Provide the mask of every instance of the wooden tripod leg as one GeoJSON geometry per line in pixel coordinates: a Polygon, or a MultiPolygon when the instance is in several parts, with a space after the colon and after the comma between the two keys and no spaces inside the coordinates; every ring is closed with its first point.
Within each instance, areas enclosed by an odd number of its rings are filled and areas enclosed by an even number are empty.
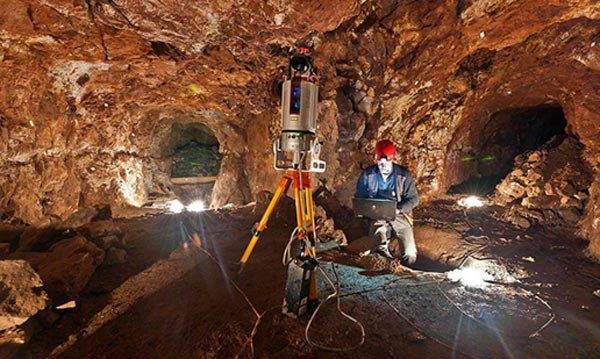
{"type": "Polygon", "coordinates": [[[291,179],[285,175],[280,182],[269,204],[256,228],[251,239],[242,256],[240,262],[241,266],[240,271],[244,268],[243,267],[247,262],[262,232],[266,227],[268,221],[272,213],[276,207],[283,194],[286,192],[289,187],[291,179]]]}

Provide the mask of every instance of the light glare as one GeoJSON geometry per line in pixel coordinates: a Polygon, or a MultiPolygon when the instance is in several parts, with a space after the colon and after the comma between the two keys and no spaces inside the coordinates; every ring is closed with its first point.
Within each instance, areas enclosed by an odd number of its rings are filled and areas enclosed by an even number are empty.
{"type": "Polygon", "coordinates": [[[191,212],[200,212],[204,210],[205,208],[203,201],[199,200],[195,200],[197,201],[194,201],[187,206],[187,210],[191,212]]]}
{"type": "Polygon", "coordinates": [[[464,268],[459,268],[446,273],[449,280],[453,282],[458,282],[465,287],[480,288],[487,286],[487,281],[490,281],[494,279],[491,275],[482,270],[468,267],[464,268]]]}
{"type": "Polygon", "coordinates": [[[175,199],[167,202],[167,209],[173,213],[181,213],[185,207],[184,206],[179,200],[175,199]]]}
{"type": "Polygon", "coordinates": [[[465,198],[460,199],[457,203],[461,206],[468,208],[475,207],[483,207],[486,203],[476,196],[470,196],[465,198]]]}

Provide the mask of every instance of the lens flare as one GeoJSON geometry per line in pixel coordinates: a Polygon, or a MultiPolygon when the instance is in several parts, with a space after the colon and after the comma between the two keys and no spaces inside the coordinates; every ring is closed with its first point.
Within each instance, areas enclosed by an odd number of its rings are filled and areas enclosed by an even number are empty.
{"type": "Polygon", "coordinates": [[[166,204],[167,207],[169,211],[170,211],[173,213],[181,213],[185,207],[184,206],[179,200],[175,199],[174,200],[168,201],[166,204]]]}
{"type": "Polygon", "coordinates": [[[200,212],[205,210],[205,206],[202,200],[197,200],[195,201],[194,201],[187,206],[186,209],[191,212],[200,212]]]}
{"type": "Polygon", "coordinates": [[[486,203],[478,197],[476,196],[471,196],[464,198],[460,199],[457,203],[461,206],[468,208],[477,207],[483,207],[486,203]]]}

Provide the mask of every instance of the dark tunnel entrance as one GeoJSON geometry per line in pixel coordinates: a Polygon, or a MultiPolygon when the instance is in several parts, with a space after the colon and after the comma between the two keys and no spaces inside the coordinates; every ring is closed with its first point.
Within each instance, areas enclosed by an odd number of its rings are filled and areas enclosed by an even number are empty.
{"type": "Polygon", "coordinates": [[[175,123],[172,128],[171,135],[171,144],[172,162],[170,176],[175,192],[179,198],[187,202],[200,200],[207,206],[211,203],[212,190],[221,166],[222,156],[219,151],[220,144],[213,132],[209,127],[201,123],[191,123],[185,124],[175,123]]]}
{"type": "Polygon", "coordinates": [[[567,123],[561,106],[540,106],[538,107],[505,110],[493,114],[477,136],[473,138],[472,151],[461,154],[460,161],[473,169],[471,175],[466,181],[450,187],[449,194],[465,194],[486,195],[492,193],[496,187],[509,172],[513,169],[515,156],[525,152],[537,149],[550,141],[556,136],[564,136],[567,123]]]}

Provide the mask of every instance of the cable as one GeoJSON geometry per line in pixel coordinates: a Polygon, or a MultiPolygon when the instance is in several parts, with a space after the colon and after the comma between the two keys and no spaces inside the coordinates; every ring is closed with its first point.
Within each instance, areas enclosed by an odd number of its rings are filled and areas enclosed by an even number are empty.
{"type": "MultiPolygon", "coordinates": [[[[317,348],[324,350],[336,352],[343,352],[353,350],[361,346],[364,342],[366,336],[364,326],[359,321],[343,311],[340,304],[339,287],[339,279],[338,284],[334,284],[330,277],[327,274],[319,264],[317,267],[324,276],[334,291],[334,292],[321,301],[311,316],[305,330],[305,338],[308,344],[317,348]],[[338,304],[336,304],[337,310],[345,317],[359,326],[361,333],[361,338],[359,343],[350,347],[331,347],[319,344],[311,340],[309,334],[310,327],[319,311],[326,302],[335,297],[338,304]]],[[[337,279],[337,272],[335,271],[335,267],[332,262],[332,269],[337,279]]]]}
{"type": "Polygon", "coordinates": [[[242,348],[239,353],[235,356],[236,359],[240,357],[240,355],[244,352],[244,348],[248,345],[249,345],[251,350],[252,356],[253,357],[255,356],[254,347],[254,338],[258,330],[258,327],[261,322],[263,317],[269,312],[280,307],[280,305],[276,305],[276,306],[271,307],[260,314],[256,320],[250,335],[242,347],[242,348]]]}
{"type": "MultiPolygon", "coordinates": [[[[512,286],[517,287],[524,291],[528,294],[534,297],[541,303],[550,310],[550,316],[548,320],[535,331],[528,335],[528,338],[532,338],[538,336],[540,332],[553,322],[556,316],[552,307],[543,299],[538,295],[527,289],[521,285],[517,283],[508,283],[493,281],[485,281],[489,283],[506,286],[512,286]]],[[[501,331],[497,328],[492,327],[480,320],[474,317],[467,313],[441,289],[438,282],[436,288],[451,305],[453,306],[463,315],[477,323],[493,331],[496,331],[506,336],[511,337],[520,338],[521,336],[508,333],[501,331]]]]}
{"type": "MultiPolygon", "coordinates": [[[[382,298],[398,316],[404,320],[419,332],[435,342],[453,351],[455,350],[453,347],[439,339],[429,334],[418,326],[399,310],[386,298],[384,294],[382,294],[382,298]]],[[[474,358],[474,357],[458,349],[456,349],[459,353],[469,358],[474,358]]]]}
{"type": "MultiPolygon", "coordinates": [[[[237,284],[226,272],[217,259],[207,250],[198,246],[197,248],[199,250],[211,259],[215,263],[227,280],[231,283],[238,293],[242,296],[257,318],[250,336],[246,343],[250,342],[249,343],[252,354],[254,357],[254,350],[253,339],[257,329],[262,317],[272,308],[260,314],[249,298],[246,294],[237,284]]],[[[189,231],[182,221],[180,221],[180,226],[184,234],[187,238],[191,238],[191,235],[189,231]]],[[[245,346],[247,344],[243,344],[242,351],[245,346]]],[[[235,357],[238,358],[241,352],[235,357]]]]}
{"type": "MultiPolygon", "coordinates": [[[[554,320],[556,316],[552,307],[544,300],[536,294],[520,285],[506,283],[493,281],[485,281],[490,283],[508,286],[511,285],[515,285],[534,297],[550,310],[550,318],[540,327],[527,337],[532,338],[538,336],[540,332],[546,328],[554,320]]],[[[477,323],[491,330],[501,332],[499,329],[490,327],[490,326],[467,313],[444,292],[438,284],[436,288],[445,298],[453,306],[463,315],[477,323]]],[[[476,258],[472,255],[479,253],[489,246],[486,244],[477,249],[466,254],[457,268],[459,269],[463,267],[466,261],[470,258],[476,258]]],[[[507,336],[514,336],[508,333],[501,333],[507,336]]]]}
{"type": "Polygon", "coordinates": [[[292,261],[291,254],[291,246],[295,238],[294,238],[296,234],[298,231],[299,227],[296,227],[292,232],[284,250],[282,258],[282,263],[285,267],[286,266],[292,261]]]}
{"type": "Polygon", "coordinates": [[[550,317],[545,324],[543,324],[540,328],[533,332],[529,335],[529,338],[532,338],[538,336],[540,332],[553,322],[556,317],[556,316],[553,309],[546,301],[536,294],[532,292],[529,293],[531,293],[543,304],[551,311],[551,315],[550,317]]]}
{"type": "MultiPolygon", "coordinates": [[[[329,276],[321,266],[318,259],[312,250],[313,246],[310,242],[309,238],[302,236],[302,240],[306,247],[310,257],[316,261],[318,269],[324,276],[334,292],[321,301],[311,316],[305,330],[305,339],[309,345],[324,350],[336,352],[343,352],[352,350],[358,348],[364,343],[366,335],[364,327],[358,320],[346,313],[341,308],[341,304],[339,288],[339,278],[332,262],[332,269],[336,277],[336,283],[333,282],[329,276]],[[359,343],[350,347],[332,347],[319,344],[310,339],[309,332],[313,322],[323,305],[332,298],[336,298],[336,306],[338,311],[345,317],[359,326],[361,333],[361,338],[359,343]]],[[[252,354],[254,356],[254,346],[253,340],[257,332],[259,324],[265,314],[276,307],[273,307],[259,314],[254,305],[233,279],[228,276],[220,264],[209,251],[203,248],[197,248],[202,252],[208,256],[219,267],[226,278],[242,296],[257,317],[251,333],[246,343],[249,343],[252,354]]],[[[291,247],[294,240],[299,231],[305,231],[300,227],[296,227],[292,232],[284,250],[282,257],[282,263],[285,267],[292,261],[291,251],[291,247]]],[[[313,216],[312,221],[314,243],[317,244],[317,233],[314,218],[313,216]]],[[[190,238],[191,234],[181,220],[180,225],[185,235],[190,238]]],[[[298,170],[300,185],[302,189],[302,172],[298,170]]]]}
{"type": "MultiPolygon", "coordinates": [[[[324,276],[334,292],[321,301],[311,316],[305,330],[305,338],[308,344],[314,347],[324,350],[336,352],[343,352],[352,350],[361,346],[364,342],[366,337],[364,327],[359,321],[343,311],[341,308],[339,290],[339,280],[335,267],[332,262],[332,269],[337,278],[336,285],[322,268],[318,259],[312,250],[313,246],[308,238],[303,237],[302,239],[310,256],[316,261],[317,267],[324,276]],[[316,316],[324,304],[332,298],[336,298],[336,306],[338,311],[345,317],[359,326],[361,333],[361,337],[360,341],[357,345],[350,347],[331,347],[319,344],[310,339],[309,332],[311,326],[316,316]]],[[[287,265],[286,256],[291,260],[290,256],[291,246],[295,232],[300,228],[296,228],[292,234],[284,251],[283,260],[284,265],[287,265]]],[[[314,216],[314,203],[313,205],[313,215],[311,219],[314,246],[316,246],[318,237],[314,216]]],[[[303,187],[302,171],[298,168],[299,185],[302,190],[303,187]]],[[[309,206],[312,205],[308,203],[305,205],[309,206]]]]}

